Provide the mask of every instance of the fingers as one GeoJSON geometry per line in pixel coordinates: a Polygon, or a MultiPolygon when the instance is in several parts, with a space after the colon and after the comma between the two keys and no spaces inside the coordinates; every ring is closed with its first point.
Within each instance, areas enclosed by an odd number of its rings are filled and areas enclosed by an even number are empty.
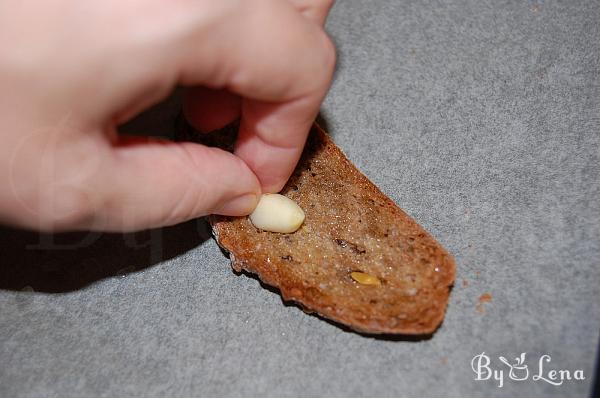
{"type": "MultiPolygon", "coordinates": [[[[333,46],[321,29],[317,29],[311,47],[303,54],[286,54],[289,48],[302,48],[297,45],[281,47],[273,46],[271,54],[276,52],[270,61],[274,63],[284,59],[293,61],[287,67],[285,72],[277,75],[279,81],[292,80],[289,84],[293,87],[296,81],[302,82],[303,86],[292,96],[273,91],[260,98],[247,97],[243,100],[240,133],[234,153],[245,161],[258,177],[264,192],[280,192],[295,167],[303,149],[309,129],[317,114],[321,103],[329,85],[335,61],[333,46]],[[303,59],[305,63],[298,59],[303,59]]],[[[266,83],[275,85],[278,83],[267,80],[266,83]]]]}
{"type": "MultiPolygon", "coordinates": [[[[64,229],[83,228],[125,231],[171,224],[210,213],[241,215],[252,211],[262,187],[270,191],[279,190],[291,173],[304,144],[309,127],[330,84],[335,59],[334,48],[318,22],[324,19],[321,7],[306,6],[301,13],[287,0],[159,1],[139,7],[138,1],[111,8],[94,1],[94,8],[53,7],[60,11],[39,20],[53,27],[48,35],[24,35],[16,26],[17,37],[47,38],[24,64],[28,73],[19,72],[19,88],[26,87],[32,118],[42,112],[39,122],[73,115],[79,137],[88,137],[94,130],[94,142],[74,156],[72,140],[48,156],[61,165],[60,172],[42,168],[44,177],[39,183],[26,179],[32,168],[24,168],[20,196],[28,198],[42,211],[27,222],[40,221],[40,229],[64,229]],[[199,127],[208,130],[220,125],[241,112],[241,137],[235,155],[190,143],[119,141],[113,126],[167,95],[176,84],[226,90],[245,99],[238,106],[232,97],[218,97],[225,111],[209,112],[212,117],[196,121],[199,127]],[[91,160],[89,174],[81,165],[91,160]],[[59,58],[50,49],[64,49],[59,58]],[[90,17],[82,25],[81,12],[90,17]],[[52,179],[60,175],[60,184],[54,184],[52,179]],[[57,79],[48,79],[48,70],[57,79]]],[[[31,119],[24,112],[18,120],[31,119]]]]}
{"type": "Polygon", "coordinates": [[[305,16],[309,19],[313,21],[322,26],[325,22],[327,16],[334,2],[333,0],[289,0],[294,6],[299,11],[305,16]]]}
{"type": "MultiPolygon", "coordinates": [[[[195,129],[201,132],[210,132],[224,127],[239,118],[241,114],[241,101],[240,97],[225,90],[215,90],[199,86],[190,89],[185,93],[183,104],[184,113],[187,119],[195,129]]],[[[308,19],[313,21],[322,26],[333,3],[333,0],[289,0],[297,10],[308,19]]]]}
{"type": "Polygon", "coordinates": [[[240,97],[225,90],[214,90],[203,87],[194,87],[187,91],[184,98],[183,108],[185,116],[194,128],[201,132],[210,132],[224,127],[239,118],[241,113],[241,101],[240,97]]]}
{"type": "Polygon", "coordinates": [[[21,148],[13,158],[9,195],[0,196],[0,202],[4,208],[12,208],[12,212],[0,213],[0,219],[13,224],[45,231],[90,230],[124,232],[170,225],[209,214],[218,214],[238,216],[250,213],[256,205],[261,191],[257,178],[245,163],[231,153],[195,144],[153,140],[146,137],[123,137],[114,147],[94,134],[77,139],[59,138],[40,146],[21,148]],[[32,188],[27,182],[34,178],[41,183],[32,188]]]}
{"type": "Polygon", "coordinates": [[[87,227],[94,229],[117,231],[127,231],[174,224],[209,214],[218,214],[239,216],[249,214],[256,205],[261,190],[254,174],[240,159],[229,153],[218,149],[205,147],[197,144],[133,140],[129,142],[122,143],[114,148],[112,161],[103,173],[105,177],[95,189],[104,200],[102,208],[96,209],[95,224],[87,227]]]}
{"type": "Polygon", "coordinates": [[[302,152],[309,129],[316,116],[320,102],[320,98],[308,96],[283,103],[275,103],[250,100],[244,100],[242,108],[243,114],[239,134],[234,153],[245,161],[259,178],[263,192],[278,192],[282,189],[295,167],[302,152]]]}
{"type": "Polygon", "coordinates": [[[293,171],[304,145],[310,126],[317,114],[322,100],[329,87],[335,62],[335,52],[332,44],[322,28],[302,15],[289,2],[277,0],[246,2],[228,17],[227,28],[216,32],[214,41],[220,45],[208,48],[202,60],[190,56],[196,53],[192,49],[199,41],[192,41],[186,57],[181,60],[179,75],[184,83],[194,85],[208,84],[219,89],[226,89],[244,98],[242,104],[240,137],[235,149],[235,154],[245,161],[260,180],[263,191],[272,192],[280,190],[293,171]]]}

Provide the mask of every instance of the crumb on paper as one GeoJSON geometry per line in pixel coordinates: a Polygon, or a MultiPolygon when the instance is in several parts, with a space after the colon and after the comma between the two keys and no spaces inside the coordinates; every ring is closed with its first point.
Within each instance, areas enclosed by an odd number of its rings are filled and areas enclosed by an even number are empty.
{"type": "Polygon", "coordinates": [[[481,315],[484,315],[485,313],[484,303],[491,302],[492,300],[492,295],[489,293],[485,293],[480,296],[477,305],[476,303],[476,307],[478,311],[481,315]]]}

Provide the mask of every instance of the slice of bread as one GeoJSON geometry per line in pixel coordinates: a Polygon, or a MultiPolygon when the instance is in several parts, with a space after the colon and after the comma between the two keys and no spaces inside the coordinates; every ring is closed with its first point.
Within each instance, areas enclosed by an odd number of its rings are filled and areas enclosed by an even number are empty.
{"type": "MultiPolygon", "coordinates": [[[[256,275],[265,283],[279,289],[284,299],[298,303],[306,312],[314,312],[362,333],[409,334],[429,334],[435,331],[443,319],[451,286],[455,277],[455,265],[452,256],[429,234],[353,166],[341,151],[316,124],[312,129],[301,160],[281,193],[297,202],[307,215],[303,227],[290,235],[261,231],[254,227],[247,217],[236,218],[211,215],[210,220],[217,243],[230,254],[232,267],[238,271],[244,270],[256,275]],[[375,284],[361,284],[351,276],[354,271],[376,277],[375,284]]],[[[223,147],[223,136],[214,137],[223,147]]]]}

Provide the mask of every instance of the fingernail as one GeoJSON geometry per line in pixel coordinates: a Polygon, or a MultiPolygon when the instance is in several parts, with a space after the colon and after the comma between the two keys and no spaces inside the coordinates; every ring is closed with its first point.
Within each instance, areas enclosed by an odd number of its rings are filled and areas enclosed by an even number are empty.
{"type": "Polygon", "coordinates": [[[232,216],[241,216],[250,214],[254,209],[258,202],[258,198],[256,194],[246,194],[234,198],[226,202],[215,210],[213,214],[232,216]]]}

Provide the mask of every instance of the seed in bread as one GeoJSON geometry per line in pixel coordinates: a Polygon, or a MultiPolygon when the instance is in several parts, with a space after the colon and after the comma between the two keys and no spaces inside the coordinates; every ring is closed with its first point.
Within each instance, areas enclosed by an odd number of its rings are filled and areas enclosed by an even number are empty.
{"type": "Polygon", "coordinates": [[[366,274],[368,273],[354,271],[350,274],[352,278],[353,279],[360,284],[365,285],[379,286],[381,285],[381,281],[376,277],[372,275],[366,274]]]}

